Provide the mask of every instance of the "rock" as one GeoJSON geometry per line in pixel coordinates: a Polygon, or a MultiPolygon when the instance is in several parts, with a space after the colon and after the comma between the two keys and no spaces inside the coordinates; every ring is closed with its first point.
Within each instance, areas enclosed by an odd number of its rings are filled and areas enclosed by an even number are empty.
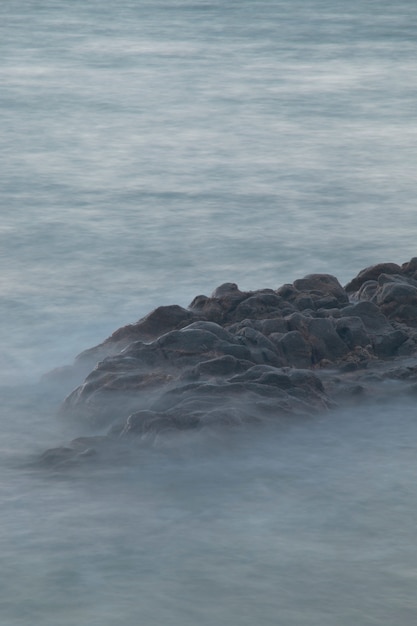
{"type": "Polygon", "coordinates": [[[266,336],[268,336],[274,333],[286,333],[288,330],[288,325],[287,320],[283,317],[279,317],[271,319],[267,318],[256,322],[257,324],[256,329],[266,336]]]}
{"type": "Polygon", "coordinates": [[[214,298],[220,298],[231,295],[233,296],[237,295],[239,296],[243,296],[243,294],[235,283],[224,283],[215,289],[211,297],[214,298]]]}
{"type": "Polygon", "coordinates": [[[171,330],[182,328],[197,320],[202,319],[198,315],[177,305],[172,305],[168,306],[160,306],[134,324],[130,324],[117,330],[101,344],[83,352],[76,358],[78,366],[84,362],[90,363],[94,363],[108,356],[111,356],[119,353],[133,342],[138,340],[147,341],[154,339],[160,335],[171,330]]]}
{"type": "MultiPolygon", "coordinates": [[[[417,353],[417,257],[402,266],[386,263],[366,268],[344,289],[333,275],[327,274],[312,274],[279,288],[242,292],[235,283],[225,283],[217,288],[211,297],[197,296],[187,310],[177,306],[159,307],[136,323],[121,328],[100,345],[81,354],[77,362],[92,367],[84,381],[69,394],[62,405],[61,414],[67,417],[75,416],[90,423],[92,428],[107,429],[107,434],[75,440],[68,446],[53,448],[44,454],[40,462],[46,467],[62,467],[96,455],[106,456],[115,441],[131,439],[153,445],[178,432],[208,430],[267,421],[284,421],[327,409],[335,404],[388,393],[382,383],[388,377],[415,385],[413,378],[417,353]],[[395,361],[397,374],[387,374],[388,364],[395,361]]],[[[71,367],[61,370],[70,381],[71,367]]],[[[56,372],[49,379],[53,383],[56,372]]]]}
{"type": "Polygon", "coordinates": [[[237,307],[233,316],[234,320],[239,321],[248,318],[253,318],[257,319],[266,318],[270,318],[274,316],[281,316],[281,307],[283,300],[278,296],[273,293],[269,293],[265,294],[257,294],[245,299],[237,307]]]}
{"type": "MultiPolygon", "coordinates": [[[[417,327],[417,280],[410,273],[406,274],[404,270],[402,274],[381,272],[378,275],[376,280],[369,280],[363,283],[356,293],[352,294],[353,299],[357,301],[362,301],[367,300],[377,305],[380,311],[390,320],[397,322],[402,322],[413,327],[417,327]]],[[[390,269],[401,271],[399,266],[395,266],[390,269]]],[[[410,267],[406,264],[407,269],[410,267]]]]}
{"type": "Polygon", "coordinates": [[[201,362],[195,367],[193,371],[197,378],[204,377],[219,377],[230,376],[239,373],[252,366],[252,362],[248,361],[239,360],[231,355],[224,355],[224,356],[201,362]]]}
{"type": "Polygon", "coordinates": [[[349,349],[346,344],[337,333],[331,321],[325,318],[315,318],[308,320],[308,330],[309,342],[312,347],[312,354],[313,362],[317,363],[324,359],[333,362],[343,357],[348,353],[349,349]]]}
{"type": "Polygon", "coordinates": [[[376,335],[372,341],[375,354],[379,357],[385,358],[394,356],[403,343],[407,340],[407,334],[400,330],[392,330],[394,331],[381,335],[376,335]]]}
{"type": "Polygon", "coordinates": [[[345,291],[348,293],[352,293],[358,291],[363,284],[368,281],[376,281],[381,274],[401,274],[401,267],[394,263],[381,263],[366,268],[359,272],[358,275],[345,286],[345,291]]]}
{"type": "Polygon", "coordinates": [[[367,332],[371,334],[382,334],[386,332],[390,332],[392,328],[384,314],[380,310],[376,304],[366,301],[362,301],[358,303],[342,308],[342,315],[346,317],[357,317],[361,319],[367,332]]]}
{"type": "Polygon", "coordinates": [[[237,336],[244,338],[246,346],[251,350],[252,360],[262,363],[266,361],[276,365],[280,365],[279,360],[279,356],[277,352],[276,347],[273,342],[268,339],[265,335],[251,327],[245,327],[238,331],[237,336]]]}
{"type": "Polygon", "coordinates": [[[253,295],[252,293],[241,292],[235,283],[226,283],[215,289],[211,298],[204,296],[199,296],[193,300],[189,306],[190,310],[205,317],[208,320],[220,324],[231,323],[235,321],[234,311],[243,300],[247,299],[253,295]]]}
{"type": "Polygon", "coordinates": [[[406,275],[407,276],[411,276],[415,279],[417,279],[416,272],[417,274],[417,257],[413,257],[411,260],[402,264],[401,269],[402,273],[406,275]]]}
{"type": "Polygon", "coordinates": [[[329,274],[311,274],[301,279],[295,280],[293,286],[299,291],[308,293],[314,296],[319,296],[322,301],[325,296],[334,298],[333,302],[340,304],[344,304],[348,302],[348,296],[336,277],[329,274]]]}
{"type": "Polygon", "coordinates": [[[199,321],[189,324],[186,328],[187,331],[192,330],[202,330],[207,331],[213,334],[221,340],[227,342],[234,343],[235,340],[232,334],[225,329],[220,325],[216,323],[209,321],[199,321]]]}
{"type": "Polygon", "coordinates": [[[358,346],[362,346],[364,347],[371,344],[371,340],[369,335],[361,318],[354,316],[350,316],[348,317],[341,317],[335,321],[335,330],[341,339],[348,347],[351,350],[358,346]]]}
{"type": "Polygon", "coordinates": [[[214,350],[219,343],[219,338],[214,334],[206,330],[198,329],[187,329],[176,331],[172,331],[165,334],[158,338],[155,343],[163,352],[166,358],[172,358],[170,353],[175,352],[175,358],[186,355],[203,354],[214,350]]]}
{"type": "Polygon", "coordinates": [[[312,353],[312,346],[306,341],[301,333],[295,330],[286,333],[279,337],[277,341],[277,345],[284,355],[286,360],[287,364],[297,368],[304,368],[309,367],[313,364],[312,353]]]}

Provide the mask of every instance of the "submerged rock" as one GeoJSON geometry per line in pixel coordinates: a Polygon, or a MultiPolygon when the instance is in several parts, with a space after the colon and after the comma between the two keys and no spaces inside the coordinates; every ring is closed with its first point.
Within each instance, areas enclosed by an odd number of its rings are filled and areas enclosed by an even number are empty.
{"type": "MultiPolygon", "coordinates": [[[[367,268],[343,288],[335,277],[329,274],[312,274],[276,289],[263,289],[252,292],[242,292],[235,283],[226,283],[215,289],[211,296],[197,296],[187,309],[175,305],[159,307],[137,322],[120,328],[101,344],[82,353],[76,363],[94,364],[84,381],[67,396],[61,407],[61,415],[82,420],[98,431],[91,437],[80,438],[68,446],[59,447],[45,452],[41,460],[45,466],[59,466],[92,457],[114,441],[126,440],[151,442],[167,433],[234,427],[238,425],[292,419],[325,410],[336,403],[344,403],[349,399],[357,401],[375,392],[390,375],[384,372],[384,363],[391,364],[391,379],[410,383],[417,367],[413,360],[417,354],[417,257],[401,266],[391,263],[384,263],[367,268]],[[401,365],[407,359],[407,368],[401,365]]],[[[70,367],[62,370],[69,376],[70,367]]]]}

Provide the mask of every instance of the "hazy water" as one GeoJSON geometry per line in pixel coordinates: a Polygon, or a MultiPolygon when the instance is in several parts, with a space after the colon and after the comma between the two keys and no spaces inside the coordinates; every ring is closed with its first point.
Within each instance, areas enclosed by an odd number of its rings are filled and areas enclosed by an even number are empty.
{"type": "MultiPolygon", "coordinates": [[[[415,255],[416,41],[417,8],[411,0],[396,2],[302,0],[286,1],[103,1],[5,0],[0,5],[0,209],[1,372],[3,385],[32,380],[160,304],[188,304],[197,293],[208,293],[224,281],[235,281],[243,288],[276,287],[312,271],[331,272],[345,282],[368,264],[388,260],[402,262],[415,255]]],[[[4,389],[2,428],[4,571],[6,624],[134,624],[139,619],[150,624],[252,624],[415,624],[415,540],[414,449],[402,446],[415,438],[414,406],[362,412],[295,430],[272,444],[260,434],[253,447],[243,440],[201,461],[192,456],[146,458],[142,464],[91,477],[50,478],[15,469],[21,459],[69,436],[52,418],[49,398],[19,397],[4,389]]]]}

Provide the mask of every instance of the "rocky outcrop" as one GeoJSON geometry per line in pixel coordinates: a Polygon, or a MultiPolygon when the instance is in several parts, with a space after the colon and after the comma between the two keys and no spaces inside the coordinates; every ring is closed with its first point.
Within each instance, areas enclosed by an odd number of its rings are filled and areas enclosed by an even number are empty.
{"type": "MultiPolygon", "coordinates": [[[[175,305],[160,307],[136,323],[121,328],[101,344],[81,354],[75,366],[95,364],[83,383],[71,392],[62,405],[60,414],[87,422],[98,431],[94,436],[78,439],[71,445],[47,451],[42,462],[52,465],[94,457],[96,451],[116,441],[153,441],[163,433],[231,427],[265,421],[286,420],[324,410],[338,402],[361,398],[386,378],[407,381],[412,377],[401,363],[417,354],[417,258],[401,266],[391,263],[384,263],[365,269],[344,288],[334,276],[327,274],[313,274],[277,288],[243,292],[233,283],[222,284],[210,296],[198,295],[186,309],[175,305]]],[[[417,365],[407,365],[414,373],[417,365]]]]}

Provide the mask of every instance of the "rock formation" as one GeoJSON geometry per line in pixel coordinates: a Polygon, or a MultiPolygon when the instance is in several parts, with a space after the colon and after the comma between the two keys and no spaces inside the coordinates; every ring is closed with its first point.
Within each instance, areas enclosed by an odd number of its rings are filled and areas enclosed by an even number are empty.
{"type": "MultiPolygon", "coordinates": [[[[411,386],[417,376],[417,361],[412,360],[417,353],[417,257],[401,266],[391,263],[384,263],[364,269],[343,288],[334,276],[327,274],[313,274],[277,288],[243,292],[233,283],[222,284],[210,297],[198,295],[186,309],[176,305],[159,307],[136,323],[120,328],[101,344],[78,355],[73,369],[91,370],[82,383],[64,400],[61,410],[63,416],[85,420],[100,434],[75,440],[69,446],[48,450],[41,459],[48,465],[58,465],[90,458],[116,441],[150,442],[169,433],[199,429],[219,429],[265,421],[283,421],[325,410],[329,407],[376,393],[384,393],[383,380],[401,381],[411,386]]],[[[71,367],[60,371],[62,377],[71,376],[71,367]]]]}

